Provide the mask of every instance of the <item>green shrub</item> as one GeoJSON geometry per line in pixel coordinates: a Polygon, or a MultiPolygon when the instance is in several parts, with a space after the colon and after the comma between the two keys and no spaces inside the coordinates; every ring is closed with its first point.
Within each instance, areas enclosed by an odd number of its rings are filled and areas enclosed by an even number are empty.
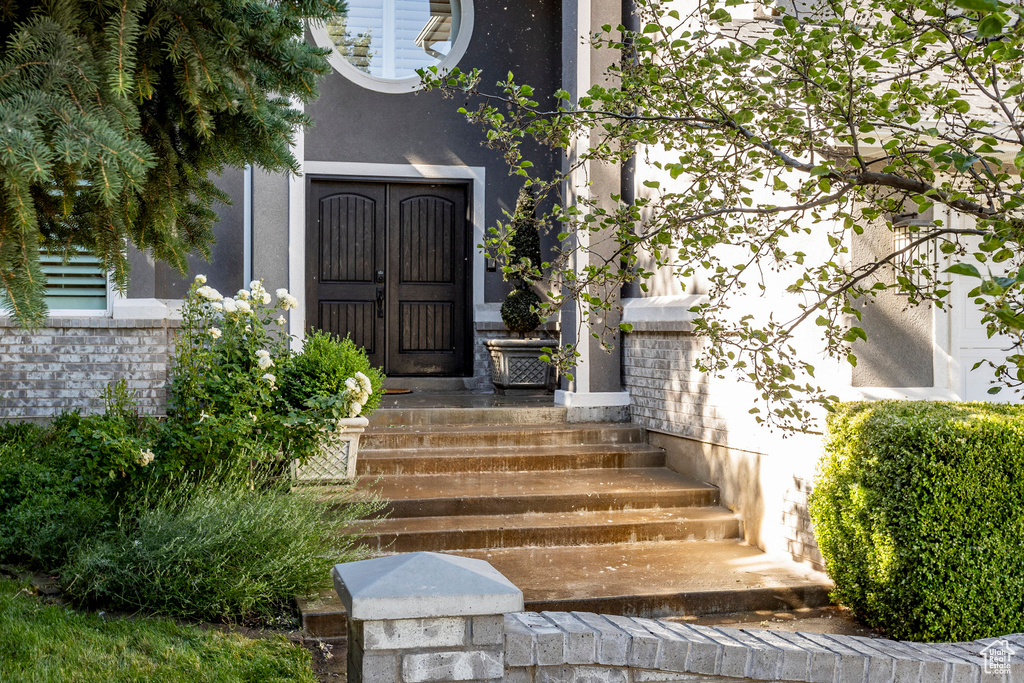
{"type": "Polygon", "coordinates": [[[963,641],[1024,631],[1024,409],[1017,406],[970,403],[879,402],[846,404],[829,418],[825,454],[809,504],[816,537],[836,588],[834,597],[870,624],[898,639],[963,641]]]}
{"type": "Polygon", "coordinates": [[[68,426],[68,453],[78,476],[84,478],[88,484],[101,488],[108,487],[116,491],[129,490],[153,472],[161,469],[164,463],[154,464],[153,448],[157,438],[159,425],[155,418],[141,414],[135,394],[123,379],[108,386],[103,395],[105,406],[105,413],[85,416],[71,413],[64,416],[63,420],[68,426]]]}
{"type": "Polygon", "coordinates": [[[297,595],[309,595],[329,585],[330,566],[361,557],[353,535],[341,532],[353,519],[371,514],[377,503],[351,503],[338,510],[314,491],[301,490],[289,491],[286,483],[252,481],[233,475],[157,491],[134,515],[125,514],[113,536],[81,550],[62,574],[68,594],[78,601],[108,605],[119,609],[200,619],[233,621],[271,618],[287,608],[297,595]]]}
{"type": "Polygon", "coordinates": [[[58,418],[50,428],[24,424],[0,426],[0,562],[24,564],[50,571],[56,571],[79,545],[104,532],[116,517],[105,488],[90,485],[79,474],[78,464],[70,457],[71,445],[67,434],[74,417],[58,418]]]}
{"type": "Polygon", "coordinates": [[[206,285],[206,277],[198,275],[192,285],[182,305],[182,326],[175,336],[175,351],[168,381],[168,414],[158,447],[158,469],[175,475],[215,470],[229,464],[246,467],[252,461],[264,462],[274,461],[287,440],[316,440],[316,428],[292,429],[292,416],[279,410],[277,369],[289,360],[289,336],[283,331],[285,319],[279,314],[299,304],[286,290],[278,290],[276,303],[259,281],[252,281],[248,290],[241,290],[231,298],[206,285]]]}
{"type": "Polygon", "coordinates": [[[340,396],[346,392],[346,382],[361,372],[369,379],[372,390],[362,406],[360,414],[367,416],[379,405],[383,392],[383,372],[371,365],[364,349],[355,344],[350,337],[340,339],[325,331],[314,331],[305,338],[302,352],[293,357],[282,374],[281,395],[285,402],[294,410],[305,409],[310,399],[340,396]]]}
{"type": "Polygon", "coordinates": [[[514,232],[509,241],[510,251],[509,256],[511,263],[529,269],[521,274],[520,280],[525,281],[534,279],[534,270],[541,268],[542,260],[540,240],[540,226],[536,214],[537,199],[527,186],[520,190],[511,227],[514,232]]]}
{"type": "Polygon", "coordinates": [[[501,307],[500,312],[503,321],[510,331],[523,334],[531,332],[537,328],[541,322],[539,315],[535,312],[535,308],[541,303],[537,294],[528,288],[518,288],[508,294],[501,307]]]}

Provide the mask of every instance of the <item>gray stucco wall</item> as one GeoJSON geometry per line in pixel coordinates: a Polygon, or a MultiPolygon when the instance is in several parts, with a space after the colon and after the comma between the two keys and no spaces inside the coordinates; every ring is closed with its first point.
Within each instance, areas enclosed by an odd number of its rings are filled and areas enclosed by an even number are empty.
{"type": "MultiPolygon", "coordinates": [[[[367,89],[334,72],[320,82],[321,97],[306,109],[315,122],[305,135],[306,160],[376,163],[481,166],[486,167],[485,230],[503,219],[502,210],[512,210],[523,178],[510,175],[499,153],[482,145],[484,130],[470,123],[456,110],[465,103],[457,99],[444,99],[436,93],[384,94],[367,89]]],[[[481,90],[496,93],[495,83],[512,71],[518,83],[531,84],[540,98],[561,88],[561,42],[560,3],[554,0],[474,0],[474,30],[467,52],[458,67],[467,70],[477,67],[483,71],[481,90]]],[[[557,164],[554,152],[534,147],[530,155],[537,173],[548,176],[557,164]]],[[[501,301],[509,288],[498,272],[485,274],[486,301],[501,301]]],[[[550,248],[554,238],[549,234],[543,243],[550,248]]]]}
{"type": "MultiPolygon", "coordinates": [[[[873,300],[866,300],[860,307],[862,318],[859,325],[867,334],[867,341],[858,343],[852,348],[859,362],[853,369],[853,387],[933,387],[932,346],[933,331],[930,305],[909,306],[907,297],[885,290],[873,300]]],[[[867,227],[862,235],[856,236],[852,243],[851,256],[855,266],[889,256],[893,248],[893,234],[883,225],[872,225],[867,227]]],[[[879,271],[878,279],[889,284],[894,283],[893,268],[885,267],[879,271]]]]}
{"type": "Polygon", "coordinates": [[[211,257],[208,262],[198,255],[189,256],[189,274],[184,276],[168,265],[154,262],[151,256],[134,250],[129,254],[132,267],[128,297],[136,298],[178,299],[182,297],[196,273],[207,274],[209,284],[225,293],[237,291],[245,283],[244,264],[244,220],[243,189],[244,173],[242,169],[228,168],[214,182],[233,199],[231,204],[217,204],[214,208],[220,218],[214,229],[216,241],[211,248],[211,257]]]}

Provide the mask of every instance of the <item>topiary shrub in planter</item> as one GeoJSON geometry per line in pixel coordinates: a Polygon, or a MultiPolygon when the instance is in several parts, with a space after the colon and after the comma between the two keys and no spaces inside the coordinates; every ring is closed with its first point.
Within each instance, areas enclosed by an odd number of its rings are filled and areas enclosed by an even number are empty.
{"type": "Polygon", "coordinates": [[[538,222],[536,216],[536,200],[528,188],[523,188],[520,193],[512,226],[514,233],[510,241],[509,266],[506,272],[514,274],[518,279],[518,284],[507,296],[501,308],[501,318],[510,331],[519,334],[521,338],[493,339],[485,342],[492,361],[492,380],[498,393],[547,391],[554,383],[553,366],[541,359],[545,348],[551,345],[550,341],[538,338],[524,338],[539,327],[542,321],[536,311],[542,300],[528,283],[542,265],[538,222]]]}
{"type": "Polygon", "coordinates": [[[1024,407],[992,404],[888,401],[844,404],[829,418],[825,453],[810,500],[810,510],[817,541],[836,587],[834,598],[853,609],[866,622],[895,638],[924,641],[965,641],[1024,631],[1024,407]]]}

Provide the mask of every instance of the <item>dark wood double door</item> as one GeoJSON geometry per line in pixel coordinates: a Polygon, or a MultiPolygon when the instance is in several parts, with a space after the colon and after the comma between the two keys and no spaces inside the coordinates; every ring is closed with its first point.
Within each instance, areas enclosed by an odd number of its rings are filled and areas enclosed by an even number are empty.
{"type": "Polygon", "coordinates": [[[360,182],[312,179],[309,186],[307,214],[307,327],[350,337],[366,349],[372,363],[383,368],[388,375],[420,375],[465,376],[470,347],[468,286],[470,277],[466,187],[457,185],[360,182]]]}

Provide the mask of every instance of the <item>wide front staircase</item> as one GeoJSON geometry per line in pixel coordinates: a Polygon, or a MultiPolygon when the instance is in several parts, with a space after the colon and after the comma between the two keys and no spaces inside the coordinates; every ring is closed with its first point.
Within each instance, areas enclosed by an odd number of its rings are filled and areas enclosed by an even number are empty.
{"type": "MultiPolygon", "coordinates": [[[[828,584],[820,574],[768,556],[743,542],[741,520],[719,504],[718,489],[665,468],[665,452],[648,444],[644,429],[627,423],[566,423],[566,409],[527,401],[493,406],[497,400],[455,396],[419,400],[419,404],[450,404],[444,407],[420,407],[391,399],[390,406],[376,410],[359,446],[359,486],[388,500],[387,518],[373,525],[363,541],[379,554],[418,551],[448,552],[485,559],[523,590],[527,610],[584,611],[650,617],[818,607],[827,603],[828,584]]],[[[345,635],[345,610],[336,596],[299,602],[306,634],[328,640],[345,635]]]]}

